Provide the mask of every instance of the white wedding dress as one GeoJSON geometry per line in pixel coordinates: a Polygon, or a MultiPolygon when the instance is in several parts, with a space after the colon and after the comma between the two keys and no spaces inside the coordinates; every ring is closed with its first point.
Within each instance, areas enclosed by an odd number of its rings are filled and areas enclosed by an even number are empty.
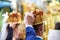
{"type": "Polygon", "coordinates": [[[7,25],[7,23],[6,22],[8,18],[8,14],[7,13],[2,15],[4,17],[3,22],[2,28],[1,31],[1,39],[0,40],[6,40],[7,34],[7,29],[6,31],[7,25]]]}

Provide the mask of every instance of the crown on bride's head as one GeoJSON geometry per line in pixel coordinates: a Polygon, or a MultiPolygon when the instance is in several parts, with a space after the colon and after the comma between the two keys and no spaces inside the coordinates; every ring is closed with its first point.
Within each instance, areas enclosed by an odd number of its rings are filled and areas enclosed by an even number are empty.
{"type": "Polygon", "coordinates": [[[9,18],[8,17],[8,22],[16,22],[14,21],[18,22],[21,22],[21,13],[17,12],[13,12],[8,14],[9,18]]]}

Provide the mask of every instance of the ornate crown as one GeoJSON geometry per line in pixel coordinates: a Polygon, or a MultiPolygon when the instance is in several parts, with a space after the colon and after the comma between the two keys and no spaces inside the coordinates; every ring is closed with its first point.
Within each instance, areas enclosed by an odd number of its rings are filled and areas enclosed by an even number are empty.
{"type": "Polygon", "coordinates": [[[8,17],[8,22],[14,22],[14,18],[17,19],[17,22],[21,22],[21,13],[18,12],[14,13],[13,12],[8,14],[9,18],[8,17]]]}

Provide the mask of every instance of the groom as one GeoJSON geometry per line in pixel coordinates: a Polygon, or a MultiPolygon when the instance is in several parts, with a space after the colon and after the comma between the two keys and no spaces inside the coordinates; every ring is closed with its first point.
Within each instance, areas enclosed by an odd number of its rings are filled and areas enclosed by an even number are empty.
{"type": "Polygon", "coordinates": [[[24,19],[26,27],[26,40],[36,40],[36,35],[35,31],[33,27],[34,18],[30,15],[25,16],[25,19],[24,19]]]}

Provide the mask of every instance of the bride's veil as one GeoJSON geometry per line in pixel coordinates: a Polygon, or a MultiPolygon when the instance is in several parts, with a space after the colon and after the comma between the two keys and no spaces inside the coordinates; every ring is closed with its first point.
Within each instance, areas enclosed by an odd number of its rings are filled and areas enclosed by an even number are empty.
{"type": "Polygon", "coordinates": [[[8,13],[1,15],[4,17],[3,22],[3,23],[1,31],[1,40],[6,40],[7,34],[7,30],[6,29],[8,24],[6,22],[8,18],[8,13]]]}

